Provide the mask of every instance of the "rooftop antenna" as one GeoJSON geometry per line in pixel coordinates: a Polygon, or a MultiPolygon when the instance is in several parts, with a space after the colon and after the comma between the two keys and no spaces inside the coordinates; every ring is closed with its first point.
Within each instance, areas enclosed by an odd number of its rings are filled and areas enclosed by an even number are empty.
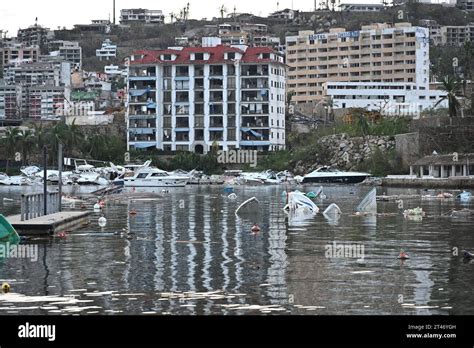
{"type": "Polygon", "coordinates": [[[35,22],[35,26],[38,26],[38,17],[36,17],[35,22]]]}

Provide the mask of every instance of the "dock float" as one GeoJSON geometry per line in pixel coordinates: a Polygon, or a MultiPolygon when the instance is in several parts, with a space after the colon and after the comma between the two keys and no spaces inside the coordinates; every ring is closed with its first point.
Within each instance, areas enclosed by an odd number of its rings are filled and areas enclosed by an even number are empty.
{"type": "Polygon", "coordinates": [[[37,236],[52,235],[58,232],[75,229],[79,227],[83,224],[89,221],[89,216],[92,212],[60,212],[30,219],[25,221],[21,221],[21,215],[8,216],[7,219],[20,236],[37,236]]]}

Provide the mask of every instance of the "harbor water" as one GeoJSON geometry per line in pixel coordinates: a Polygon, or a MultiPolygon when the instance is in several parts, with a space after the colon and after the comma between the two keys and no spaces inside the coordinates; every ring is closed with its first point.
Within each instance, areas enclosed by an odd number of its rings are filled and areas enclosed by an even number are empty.
{"type": "MultiPolygon", "coordinates": [[[[450,217],[448,213],[454,209],[474,209],[474,202],[463,203],[455,199],[422,199],[428,192],[414,189],[378,188],[378,194],[415,196],[403,200],[403,209],[421,207],[427,213],[424,218],[407,219],[400,212],[399,201],[379,201],[377,216],[355,216],[354,209],[370,188],[362,186],[324,186],[325,201],[314,201],[323,209],[332,203],[338,204],[344,214],[337,220],[328,220],[320,214],[306,219],[289,217],[283,210],[282,192],[287,188],[281,186],[235,187],[236,199],[229,199],[221,187],[200,186],[156,191],[156,197],[108,202],[103,211],[91,214],[90,223],[61,237],[37,237],[23,242],[28,246],[37,246],[37,260],[8,258],[0,260],[0,283],[9,282],[12,293],[0,295],[0,315],[57,314],[232,315],[258,314],[287,315],[427,315],[474,315],[474,263],[462,260],[462,250],[474,250],[474,217],[450,217]],[[328,251],[339,245],[353,245],[363,249],[363,256],[328,257],[328,251]],[[260,210],[239,218],[233,213],[241,203],[254,196],[258,198],[260,210]],[[411,257],[404,261],[397,259],[402,249],[411,257]],[[100,227],[98,221],[102,213],[107,220],[105,227],[100,227]],[[256,223],[262,228],[258,234],[250,230],[256,223]]],[[[0,205],[3,216],[18,214],[20,194],[32,188],[0,187],[0,205]]],[[[70,195],[84,195],[94,188],[68,187],[70,195]]],[[[316,186],[305,186],[305,192],[316,191],[316,186]]],[[[71,209],[81,210],[80,204],[76,204],[71,209]]],[[[86,209],[93,209],[89,201],[86,209]]]]}

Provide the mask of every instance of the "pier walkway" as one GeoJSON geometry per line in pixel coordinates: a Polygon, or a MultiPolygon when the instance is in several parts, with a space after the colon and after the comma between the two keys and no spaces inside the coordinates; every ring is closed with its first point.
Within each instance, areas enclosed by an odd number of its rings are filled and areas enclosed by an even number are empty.
{"type": "Polygon", "coordinates": [[[61,231],[70,230],[78,227],[87,222],[90,212],[76,212],[60,212],[39,217],[34,218],[26,221],[21,221],[21,214],[7,217],[7,219],[17,231],[20,236],[32,236],[51,235],[61,231]]]}

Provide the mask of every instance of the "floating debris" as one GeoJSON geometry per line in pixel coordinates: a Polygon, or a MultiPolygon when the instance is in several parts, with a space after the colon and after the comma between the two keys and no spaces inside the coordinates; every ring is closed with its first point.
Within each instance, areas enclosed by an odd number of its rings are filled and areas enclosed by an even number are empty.
{"type": "Polygon", "coordinates": [[[373,271],[355,271],[351,272],[351,274],[365,274],[376,273],[373,271]]]}
{"type": "Polygon", "coordinates": [[[404,211],[404,215],[417,216],[425,216],[425,213],[422,208],[418,207],[417,208],[409,209],[404,211]]]}
{"type": "Polygon", "coordinates": [[[472,193],[470,192],[464,191],[456,197],[462,201],[460,202],[469,202],[472,198],[472,193]]]}

